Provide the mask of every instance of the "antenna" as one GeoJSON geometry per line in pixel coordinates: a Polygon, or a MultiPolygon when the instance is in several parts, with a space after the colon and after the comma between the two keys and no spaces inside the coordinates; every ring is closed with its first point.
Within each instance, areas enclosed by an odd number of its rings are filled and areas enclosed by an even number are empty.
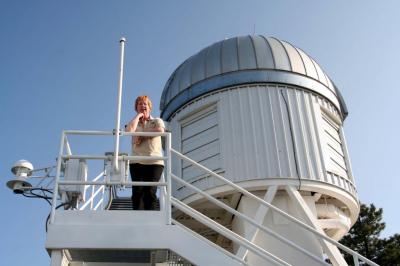
{"type": "Polygon", "coordinates": [[[122,90],[123,75],[124,59],[124,49],[126,40],[123,36],[120,40],[120,46],[121,50],[120,57],[120,71],[118,88],[117,109],[116,123],[115,130],[115,142],[114,163],[114,168],[115,172],[119,172],[118,157],[119,147],[120,127],[121,106],[122,90]]]}

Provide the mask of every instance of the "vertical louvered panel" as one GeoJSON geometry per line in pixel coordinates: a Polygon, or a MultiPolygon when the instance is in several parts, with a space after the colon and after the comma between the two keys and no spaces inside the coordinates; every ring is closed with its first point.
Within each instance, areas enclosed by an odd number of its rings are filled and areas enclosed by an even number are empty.
{"type": "Polygon", "coordinates": [[[342,142],[339,130],[339,126],[325,114],[323,112],[322,117],[322,123],[323,133],[325,137],[325,149],[327,161],[326,160],[327,170],[337,174],[343,177],[347,177],[347,169],[346,162],[342,145],[342,142]]]}
{"type": "MultiPolygon", "coordinates": [[[[181,150],[183,154],[194,160],[204,166],[214,171],[221,168],[220,157],[220,152],[219,137],[217,107],[214,105],[191,115],[182,120],[181,125],[181,150]]],[[[185,161],[182,164],[182,177],[186,180],[192,180],[204,174],[204,172],[198,168],[185,161]]]]}

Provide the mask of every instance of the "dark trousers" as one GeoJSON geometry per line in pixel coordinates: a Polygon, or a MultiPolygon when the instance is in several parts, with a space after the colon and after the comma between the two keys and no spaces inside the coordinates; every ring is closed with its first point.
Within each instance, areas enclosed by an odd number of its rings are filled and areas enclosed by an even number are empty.
{"type": "MultiPolygon", "coordinates": [[[[143,206],[145,210],[155,210],[156,206],[157,196],[156,197],[157,187],[155,186],[132,186],[132,206],[133,210],[139,210],[140,208],[141,201],[143,201],[143,206]]],[[[131,178],[133,182],[137,181],[152,182],[159,182],[164,167],[161,165],[147,165],[135,163],[136,164],[130,164],[130,168],[131,178]]]]}

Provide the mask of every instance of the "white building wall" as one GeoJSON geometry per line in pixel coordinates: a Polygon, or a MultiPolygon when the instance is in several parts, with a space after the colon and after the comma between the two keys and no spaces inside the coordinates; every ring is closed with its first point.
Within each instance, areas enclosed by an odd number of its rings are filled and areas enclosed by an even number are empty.
{"type": "MultiPolygon", "coordinates": [[[[172,144],[175,149],[182,151],[182,143],[181,139],[182,127],[187,123],[189,118],[211,106],[215,106],[218,114],[218,125],[220,154],[218,158],[219,167],[211,163],[210,165],[226,177],[236,182],[270,178],[286,178],[314,180],[334,184],[354,194],[354,186],[349,182],[351,175],[349,170],[339,172],[333,171],[334,176],[326,172],[331,164],[327,155],[327,140],[322,136],[323,126],[322,112],[327,113],[337,121],[341,121],[337,111],[332,104],[310,92],[289,86],[260,84],[237,87],[228,89],[208,95],[194,101],[180,109],[172,118],[170,122],[173,139],[172,144]]],[[[202,175],[196,174],[196,178],[186,179],[204,189],[212,188],[220,184],[212,178],[202,175]]],[[[182,163],[174,159],[172,171],[182,177],[182,163]]],[[[175,194],[179,198],[184,198],[192,193],[181,187],[175,194]]],[[[205,152],[215,153],[215,149],[202,149],[203,157],[205,152]]],[[[343,141],[343,156],[348,156],[343,141]]],[[[347,157],[340,163],[348,163],[347,157]]],[[[191,155],[196,157],[196,151],[192,151],[191,155]]]]}

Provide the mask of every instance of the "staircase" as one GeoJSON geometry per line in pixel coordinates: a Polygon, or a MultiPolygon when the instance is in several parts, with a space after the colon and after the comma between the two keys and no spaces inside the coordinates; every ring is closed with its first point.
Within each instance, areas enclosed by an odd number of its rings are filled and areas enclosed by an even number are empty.
{"type": "MultiPolygon", "coordinates": [[[[158,202],[158,210],[150,211],[137,210],[133,211],[130,197],[112,197],[110,187],[121,186],[142,186],[142,182],[132,182],[121,179],[120,181],[110,181],[103,172],[92,180],[60,180],[61,160],[93,158],[108,161],[112,158],[105,156],[75,155],[64,155],[61,148],[57,169],[54,194],[46,241],[46,248],[51,255],[51,266],[78,266],[129,265],[133,266],[174,265],[227,265],[231,266],[242,265],[311,265],[295,261],[290,264],[255,243],[252,238],[255,234],[249,235],[235,233],[231,227],[232,217],[239,218],[253,226],[255,231],[261,231],[289,246],[299,254],[303,254],[317,265],[329,265],[323,258],[319,257],[274,231],[264,226],[261,218],[250,216],[237,210],[237,204],[226,204],[222,201],[171,173],[171,151],[179,158],[194,165],[236,191],[237,193],[253,200],[260,205],[257,214],[268,210],[275,213],[313,235],[318,241],[333,265],[347,265],[338,248],[352,255],[357,266],[360,260],[370,265],[377,266],[376,264],[330,238],[320,229],[312,214],[304,207],[306,223],[299,220],[271,204],[267,192],[263,200],[242,187],[215,173],[166,145],[165,157],[160,158],[167,161],[164,172],[165,180],[146,184],[160,187],[161,208],[158,202]],[[197,210],[174,197],[171,192],[172,180],[193,190],[226,213],[226,219],[218,220],[219,214],[197,210]],[[76,185],[91,189],[91,194],[71,210],[66,210],[56,207],[65,204],[66,197],[57,190],[66,185],[76,185]],[[243,254],[253,253],[265,262],[262,264],[251,264],[243,254]],[[234,254],[231,242],[243,249],[234,254]],[[191,227],[192,223],[200,223],[206,227],[191,227]],[[109,207],[105,209],[101,207],[110,198],[109,207]],[[110,191],[110,196],[105,195],[104,191],[110,191]],[[220,244],[230,240],[227,246],[220,244]],[[174,207],[174,215],[170,212],[174,207]],[[185,215],[179,216],[179,212],[185,215]]],[[[293,201],[299,205],[299,209],[306,205],[299,192],[293,187],[289,185],[283,188],[293,201]]],[[[121,156],[122,162],[137,159],[135,156],[121,156]]],[[[160,133],[168,137],[168,142],[170,145],[170,133],[160,133]]],[[[148,132],[145,136],[153,134],[148,132]]]]}
{"type": "Polygon", "coordinates": [[[131,198],[127,197],[119,197],[113,199],[109,208],[109,210],[132,210],[132,202],[131,198]]]}
{"type": "MultiPolygon", "coordinates": [[[[108,209],[109,210],[127,210],[132,211],[132,201],[130,197],[117,197],[113,199],[112,200],[110,206],[108,209]]],[[[158,199],[156,203],[156,209],[154,210],[160,210],[160,203],[158,199]]]]}
{"type": "Polygon", "coordinates": [[[46,249],[51,253],[52,265],[65,265],[74,266],[78,265],[93,266],[98,266],[100,261],[109,265],[140,265],[144,266],[161,265],[213,265],[217,266],[224,265],[244,265],[227,252],[199,235],[178,224],[165,224],[165,211],[127,211],[123,210],[103,211],[67,211],[57,210],[54,222],[49,225],[46,242],[46,249]],[[62,259],[67,259],[69,264],[61,264],[62,259]]]}

